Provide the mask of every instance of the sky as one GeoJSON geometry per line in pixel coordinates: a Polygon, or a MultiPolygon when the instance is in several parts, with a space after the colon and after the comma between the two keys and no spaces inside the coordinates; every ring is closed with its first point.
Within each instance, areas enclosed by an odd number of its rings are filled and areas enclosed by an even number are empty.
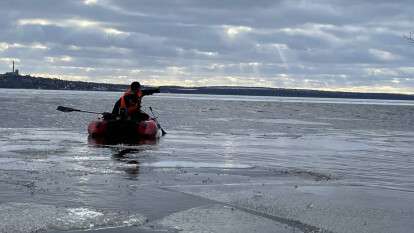
{"type": "Polygon", "coordinates": [[[126,84],[136,80],[145,85],[214,86],[241,86],[310,89],[344,91],[405,93],[414,94],[414,45],[403,37],[414,30],[414,1],[357,0],[291,0],[287,1],[267,0],[61,0],[0,0],[0,73],[11,71],[13,59],[22,74],[71,80],[126,84]]]}

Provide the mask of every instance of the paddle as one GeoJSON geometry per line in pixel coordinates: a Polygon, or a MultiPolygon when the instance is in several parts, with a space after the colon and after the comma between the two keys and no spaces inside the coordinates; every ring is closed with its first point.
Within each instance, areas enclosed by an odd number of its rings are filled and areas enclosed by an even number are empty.
{"type": "Polygon", "coordinates": [[[104,114],[102,113],[94,112],[81,110],[68,107],[60,106],[58,106],[56,110],[63,112],[81,112],[95,114],[104,114]]]}
{"type": "Polygon", "coordinates": [[[155,115],[153,111],[151,105],[149,108],[151,112],[154,117],[154,119],[156,122],[158,126],[161,130],[163,136],[168,133],[162,128],[157,119],[157,117],[155,117],[155,115]]]}

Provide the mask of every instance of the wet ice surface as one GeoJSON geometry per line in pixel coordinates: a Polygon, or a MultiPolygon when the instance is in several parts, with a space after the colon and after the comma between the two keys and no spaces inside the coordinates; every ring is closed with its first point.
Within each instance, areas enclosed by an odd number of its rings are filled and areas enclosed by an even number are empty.
{"type": "Polygon", "coordinates": [[[157,223],[159,225],[172,228],[180,232],[187,233],[194,232],[192,233],[211,232],[254,232],[259,230],[261,232],[281,232],[279,233],[295,232],[299,233],[302,232],[300,229],[268,219],[243,211],[237,209],[233,207],[220,205],[216,205],[210,206],[205,206],[193,208],[191,209],[173,214],[163,219],[157,223]]]}
{"type": "Polygon", "coordinates": [[[147,97],[144,102],[159,111],[161,124],[169,133],[158,142],[141,145],[94,145],[87,141],[86,125],[96,116],[76,113],[61,113],[54,110],[58,104],[95,111],[110,111],[112,103],[121,93],[41,91],[0,90],[0,180],[0,220],[0,232],[52,232],[88,230],[99,232],[272,232],[274,228],[281,232],[408,232],[413,229],[414,205],[414,172],[413,168],[414,136],[414,103],[407,101],[343,100],[283,98],[198,96],[186,95],[162,95],[147,97]]]}
{"type": "Polygon", "coordinates": [[[81,208],[64,208],[48,205],[32,203],[7,203],[0,205],[0,218],[3,220],[0,223],[0,232],[14,232],[18,233],[31,232],[38,232],[50,230],[61,230],[59,231],[78,229],[90,229],[102,227],[118,226],[138,226],[143,224],[147,221],[145,217],[137,214],[133,215],[119,211],[116,212],[100,211],[83,207],[81,208]]]}
{"type": "Polygon", "coordinates": [[[274,219],[295,228],[306,228],[306,226],[315,226],[317,231],[336,232],[409,232],[414,226],[412,221],[414,214],[412,204],[414,199],[410,193],[398,193],[391,191],[349,186],[328,186],[321,184],[314,185],[282,184],[239,184],[218,186],[214,185],[176,187],[180,191],[200,196],[243,209],[252,210],[254,214],[267,214],[266,218],[274,219]]]}

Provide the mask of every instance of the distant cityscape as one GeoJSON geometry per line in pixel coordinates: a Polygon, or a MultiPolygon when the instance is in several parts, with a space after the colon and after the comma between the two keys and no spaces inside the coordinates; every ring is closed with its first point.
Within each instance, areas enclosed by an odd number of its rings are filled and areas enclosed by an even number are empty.
{"type": "MultiPolygon", "coordinates": [[[[345,92],[326,91],[299,89],[272,88],[256,87],[231,87],[227,86],[217,87],[191,87],[169,86],[160,86],[161,93],[201,94],[230,95],[274,96],[289,97],[307,97],[330,98],[345,98],[368,99],[412,100],[414,100],[414,95],[382,93],[367,93],[345,92]]],[[[89,82],[64,80],[53,78],[34,77],[29,75],[20,75],[18,69],[15,69],[13,61],[13,66],[12,71],[0,75],[0,88],[29,89],[62,90],[104,91],[125,91],[128,85],[118,84],[113,84],[89,82]]]]}

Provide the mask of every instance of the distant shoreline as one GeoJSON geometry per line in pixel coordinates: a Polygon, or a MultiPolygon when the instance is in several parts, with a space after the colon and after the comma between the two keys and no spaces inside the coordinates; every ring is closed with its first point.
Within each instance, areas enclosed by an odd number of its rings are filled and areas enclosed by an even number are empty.
{"type": "MultiPolygon", "coordinates": [[[[414,95],[405,94],[383,93],[368,93],[348,92],[326,91],[303,89],[270,88],[262,87],[243,87],[221,86],[199,87],[164,86],[163,86],[160,86],[161,93],[192,94],[232,95],[253,96],[267,96],[292,97],[334,98],[367,99],[402,100],[414,100],[414,95]]],[[[123,84],[112,84],[65,80],[37,77],[33,77],[29,75],[24,76],[14,73],[8,73],[4,74],[0,74],[0,88],[15,89],[28,89],[51,90],[63,90],[86,91],[107,91],[120,92],[125,91],[128,86],[123,84]]]]}
{"type": "Polygon", "coordinates": [[[202,94],[225,95],[257,96],[265,96],[288,97],[296,97],[329,98],[340,98],[363,99],[373,99],[396,100],[414,100],[414,95],[401,94],[383,93],[368,93],[346,92],[322,91],[317,90],[297,89],[273,88],[267,88],[237,87],[189,87],[161,86],[161,93],[193,94],[202,94]]]}

